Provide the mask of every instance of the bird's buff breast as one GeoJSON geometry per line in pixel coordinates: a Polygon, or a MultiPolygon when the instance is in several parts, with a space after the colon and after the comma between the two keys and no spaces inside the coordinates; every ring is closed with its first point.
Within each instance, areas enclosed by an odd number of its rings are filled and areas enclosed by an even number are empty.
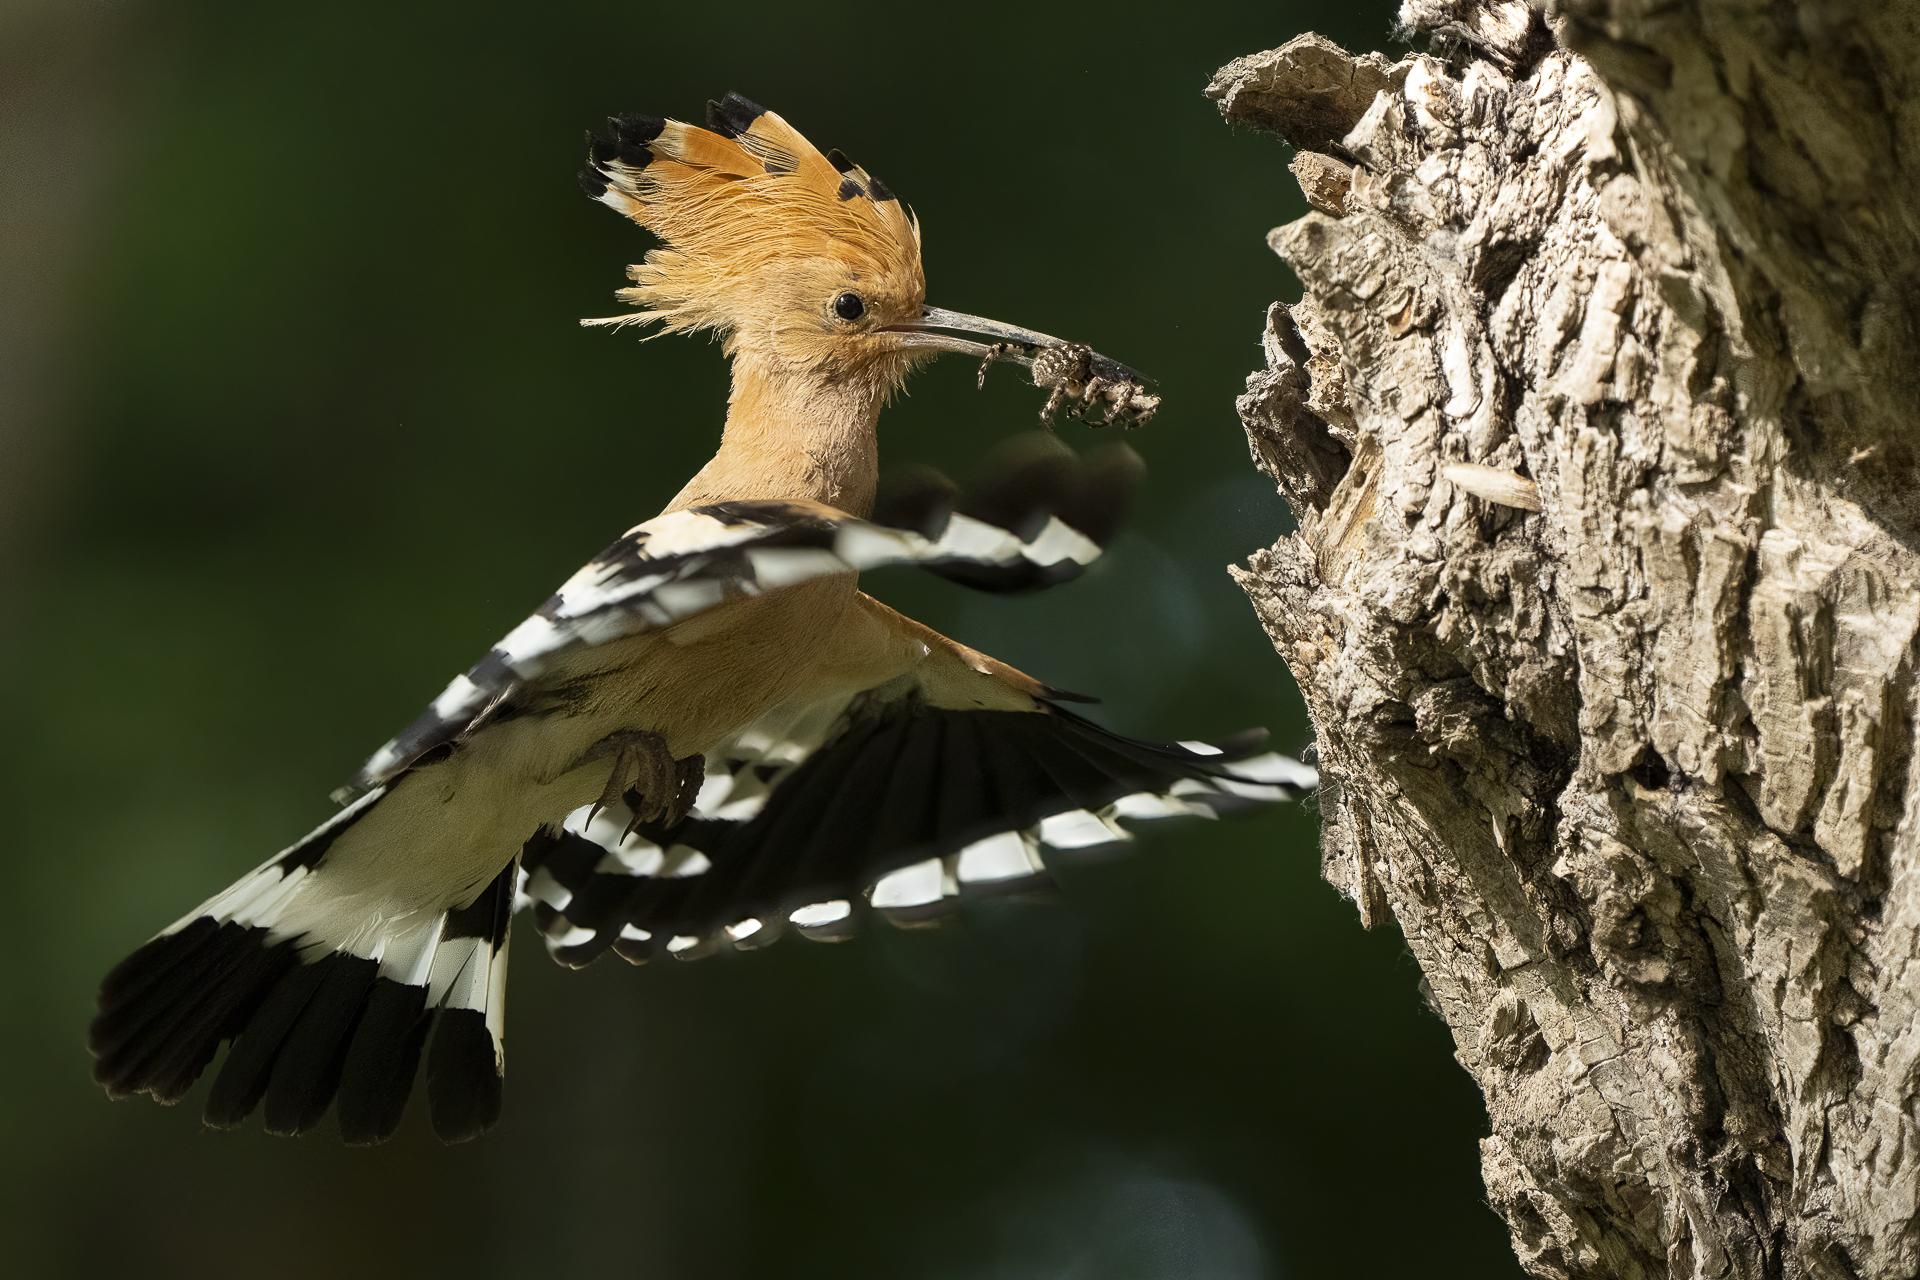
{"type": "Polygon", "coordinates": [[[557,673],[562,681],[589,676],[599,695],[595,703],[578,709],[580,724],[564,737],[593,741],[623,729],[646,729],[662,734],[675,757],[702,754],[809,685],[844,627],[856,596],[855,578],[847,575],[811,582],[718,608],[663,631],[581,653],[582,669],[557,673]]]}

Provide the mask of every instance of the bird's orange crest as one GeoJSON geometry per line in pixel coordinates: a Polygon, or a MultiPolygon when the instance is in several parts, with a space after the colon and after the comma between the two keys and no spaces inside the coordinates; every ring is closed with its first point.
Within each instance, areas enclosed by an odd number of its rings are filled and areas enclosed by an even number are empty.
{"type": "Polygon", "coordinates": [[[595,138],[581,180],[588,194],[648,229],[664,242],[628,271],[633,284],[617,294],[639,311],[586,324],[659,323],[663,332],[710,330],[725,336],[729,350],[815,367],[899,356],[891,341],[845,341],[921,315],[925,294],[918,222],[886,186],[834,150],[823,154],[780,116],[734,94],[709,105],[707,128],[641,114],[614,117],[611,138],[595,138]]]}

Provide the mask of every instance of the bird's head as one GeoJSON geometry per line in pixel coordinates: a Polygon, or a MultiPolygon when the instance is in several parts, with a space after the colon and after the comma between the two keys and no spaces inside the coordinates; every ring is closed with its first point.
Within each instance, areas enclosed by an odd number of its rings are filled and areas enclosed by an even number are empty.
{"type": "Polygon", "coordinates": [[[1036,356],[1075,352],[1081,379],[1139,380],[1129,369],[1048,335],[927,306],[918,220],[885,185],[834,149],[823,154],[779,116],[735,94],[708,105],[707,128],[652,116],[613,117],[609,136],[594,138],[581,182],[588,194],[648,229],[663,242],[628,271],[632,284],[617,294],[638,311],[585,324],[659,323],[662,332],[708,330],[723,336],[729,354],[772,373],[828,381],[861,380],[883,396],[895,389],[916,364],[942,351],[1035,365],[1036,356]]]}

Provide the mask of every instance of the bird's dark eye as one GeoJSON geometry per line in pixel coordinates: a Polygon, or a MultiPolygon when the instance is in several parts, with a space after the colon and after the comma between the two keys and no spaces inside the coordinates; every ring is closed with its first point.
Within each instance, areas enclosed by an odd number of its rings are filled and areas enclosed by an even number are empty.
{"type": "Polygon", "coordinates": [[[858,320],[865,312],[864,300],[855,292],[843,292],[834,300],[833,309],[840,318],[847,321],[858,320]]]}

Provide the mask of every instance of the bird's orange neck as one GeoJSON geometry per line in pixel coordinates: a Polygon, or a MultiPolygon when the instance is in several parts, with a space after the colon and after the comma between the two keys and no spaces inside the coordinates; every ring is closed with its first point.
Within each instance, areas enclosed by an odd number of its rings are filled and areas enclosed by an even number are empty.
{"type": "Polygon", "coordinates": [[[731,499],[800,498],[822,502],[863,517],[871,511],[877,472],[877,421],[885,396],[884,389],[861,379],[826,381],[736,356],[727,419],[719,450],[673,501],[669,509],[731,499]]]}

